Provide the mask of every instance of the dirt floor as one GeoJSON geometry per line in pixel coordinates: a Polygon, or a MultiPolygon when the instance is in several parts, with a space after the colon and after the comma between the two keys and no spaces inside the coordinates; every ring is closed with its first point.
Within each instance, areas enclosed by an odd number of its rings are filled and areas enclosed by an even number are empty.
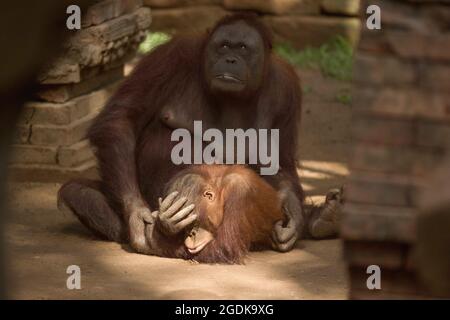
{"type": "MultiPolygon", "coordinates": [[[[11,183],[9,200],[13,211],[6,231],[10,265],[10,298],[25,299],[253,299],[346,299],[348,288],[340,240],[301,241],[293,251],[283,254],[271,251],[251,253],[245,265],[201,265],[179,260],[140,255],[130,252],[129,248],[113,243],[101,241],[95,238],[71,215],[59,212],[56,208],[56,194],[59,184],[22,183],[11,183]],[[69,265],[78,265],[81,269],[81,290],[68,290],[66,286],[67,277],[66,270],[69,265]]],[[[305,189],[310,196],[309,201],[320,202],[328,189],[342,185],[347,174],[347,148],[349,140],[350,106],[337,101],[337,95],[349,88],[348,84],[324,78],[317,72],[306,71],[301,73],[305,87],[302,133],[300,172],[305,189]]]]}

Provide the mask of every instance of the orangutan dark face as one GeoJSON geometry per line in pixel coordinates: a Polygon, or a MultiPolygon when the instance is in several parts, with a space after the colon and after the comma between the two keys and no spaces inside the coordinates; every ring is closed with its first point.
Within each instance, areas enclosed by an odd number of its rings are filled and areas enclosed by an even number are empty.
{"type": "Polygon", "coordinates": [[[257,30],[243,21],[237,21],[231,24],[219,27],[212,35],[206,47],[205,72],[205,78],[209,87],[213,93],[232,94],[241,94],[246,91],[254,92],[259,88],[262,82],[264,72],[265,54],[263,39],[257,30]]]}

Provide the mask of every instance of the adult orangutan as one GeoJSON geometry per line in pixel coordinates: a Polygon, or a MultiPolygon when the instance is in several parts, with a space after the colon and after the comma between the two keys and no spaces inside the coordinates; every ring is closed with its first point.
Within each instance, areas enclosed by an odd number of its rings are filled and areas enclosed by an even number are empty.
{"type": "MultiPolygon", "coordinates": [[[[183,128],[192,129],[193,120],[202,120],[204,128],[217,128],[223,131],[227,128],[279,129],[279,170],[276,175],[262,177],[277,193],[284,217],[274,224],[272,234],[274,248],[280,251],[289,251],[312,223],[305,223],[302,210],[303,194],[296,168],[297,132],[300,115],[301,91],[298,77],[294,69],[272,53],[272,40],[269,32],[254,16],[239,14],[222,19],[207,35],[191,37],[180,36],[157,48],[144,58],[109,101],[90,129],[88,136],[96,151],[101,177],[101,181],[70,181],[62,187],[59,194],[60,203],[67,205],[80,220],[95,233],[107,239],[120,242],[127,241],[138,252],[152,254],[153,250],[146,237],[146,222],[153,221],[166,234],[179,235],[198,219],[190,202],[186,203],[177,213],[182,219],[174,224],[163,215],[153,217],[151,211],[159,211],[158,197],[163,194],[165,184],[187,165],[174,165],[171,159],[171,151],[174,144],[170,139],[174,129],[183,128]]],[[[261,165],[255,164],[251,169],[258,169],[261,165]]]]}

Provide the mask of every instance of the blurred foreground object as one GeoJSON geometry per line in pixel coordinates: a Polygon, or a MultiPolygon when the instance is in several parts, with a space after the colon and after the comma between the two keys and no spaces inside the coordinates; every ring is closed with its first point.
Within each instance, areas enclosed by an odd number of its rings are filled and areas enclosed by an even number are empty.
{"type": "MultiPolygon", "coordinates": [[[[450,82],[450,32],[450,2],[417,0],[379,1],[370,0],[361,2],[361,19],[365,22],[367,6],[376,4],[381,8],[381,30],[370,30],[363,25],[361,38],[355,59],[354,76],[352,142],[352,154],[349,166],[351,171],[347,185],[340,233],[344,241],[345,258],[349,266],[350,297],[356,299],[395,299],[438,298],[443,296],[435,291],[430,291],[427,284],[420,281],[418,271],[427,267],[427,271],[441,271],[425,280],[435,282],[448,280],[448,275],[442,272],[450,252],[448,239],[450,231],[448,224],[442,225],[448,217],[443,212],[433,211],[429,217],[419,216],[418,197],[426,185],[426,181],[436,168],[444,163],[445,155],[450,149],[450,110],[448,106],[450,82]],[[369,289],[366,281],[373,274],[367,271],[371,264],[379,267],[381,289],[369,289]],[[418,244],[422,257],[418,260],[414,251],[418,244]],[[442,223],[434,232],[430,230],[438,221],[442,223]]],[[[433,188],[435,206],[443,203],[449,197],[443,191],[445,183],[433,188]]]]}
{"type": "MultiPolygon", "coordinates": [[[[0,60],[2,64],[2,71],[0,75],[0,201],[0,228],[3,227],[5,216],[5,183],[7,179],[7,165],[9,157],[11,140],[14,132],[14,127],[22,108],[23,102],[29,97],[34,86],[35,79],[43,64],[55,55],[62,40],[71,33],[66,27],[67,16],[66,11],[67,6],[74,3],[74,1],[61,1],[44,0],[40,1],[20,2],[8,1],[2,4],[2,9],[0,13],[0,38],[4,47],[0,51],[0,60]]],[[[4,298],[7,293],[5,281],[5,260],[2,242],[0,244],[0,297],[4,298]]],[[[75,1],[81,8],[92,1],[75,1]]]]}

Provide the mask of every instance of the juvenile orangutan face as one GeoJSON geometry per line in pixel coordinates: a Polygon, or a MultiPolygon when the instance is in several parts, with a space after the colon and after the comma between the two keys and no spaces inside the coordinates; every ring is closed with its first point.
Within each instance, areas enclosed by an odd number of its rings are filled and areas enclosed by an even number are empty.
{"type": "Polygon", "coordinates": [[[175,190],[180,193],[180,197],[184,197],[188,198],[187,204],[195,204],[194,214],[198,215],[198,220],[191,228],[186,230],[184,245],[189,253],[193,255],[197,254],[205,248],[215,237],[215,233],[223,221],[223,195],[220,186],[217,181],[213,180],[206,182],[205,178],[199,174],[189,173],[180,177],[170,184],[170,188],[167,194],[175,190]]]}
{"type": "Polygon", "coordinates": [[[184,242],[187,250],[192,254],[197,254],[207,246],[210,242],[214,240],[216,230],[219,228],[223,220],[223,208],[222,193],[218,189],[206,184],[202,184],[203,190],[197,199],[196,212],[199,218],[197,222],[187,235],[184,242]]]}

